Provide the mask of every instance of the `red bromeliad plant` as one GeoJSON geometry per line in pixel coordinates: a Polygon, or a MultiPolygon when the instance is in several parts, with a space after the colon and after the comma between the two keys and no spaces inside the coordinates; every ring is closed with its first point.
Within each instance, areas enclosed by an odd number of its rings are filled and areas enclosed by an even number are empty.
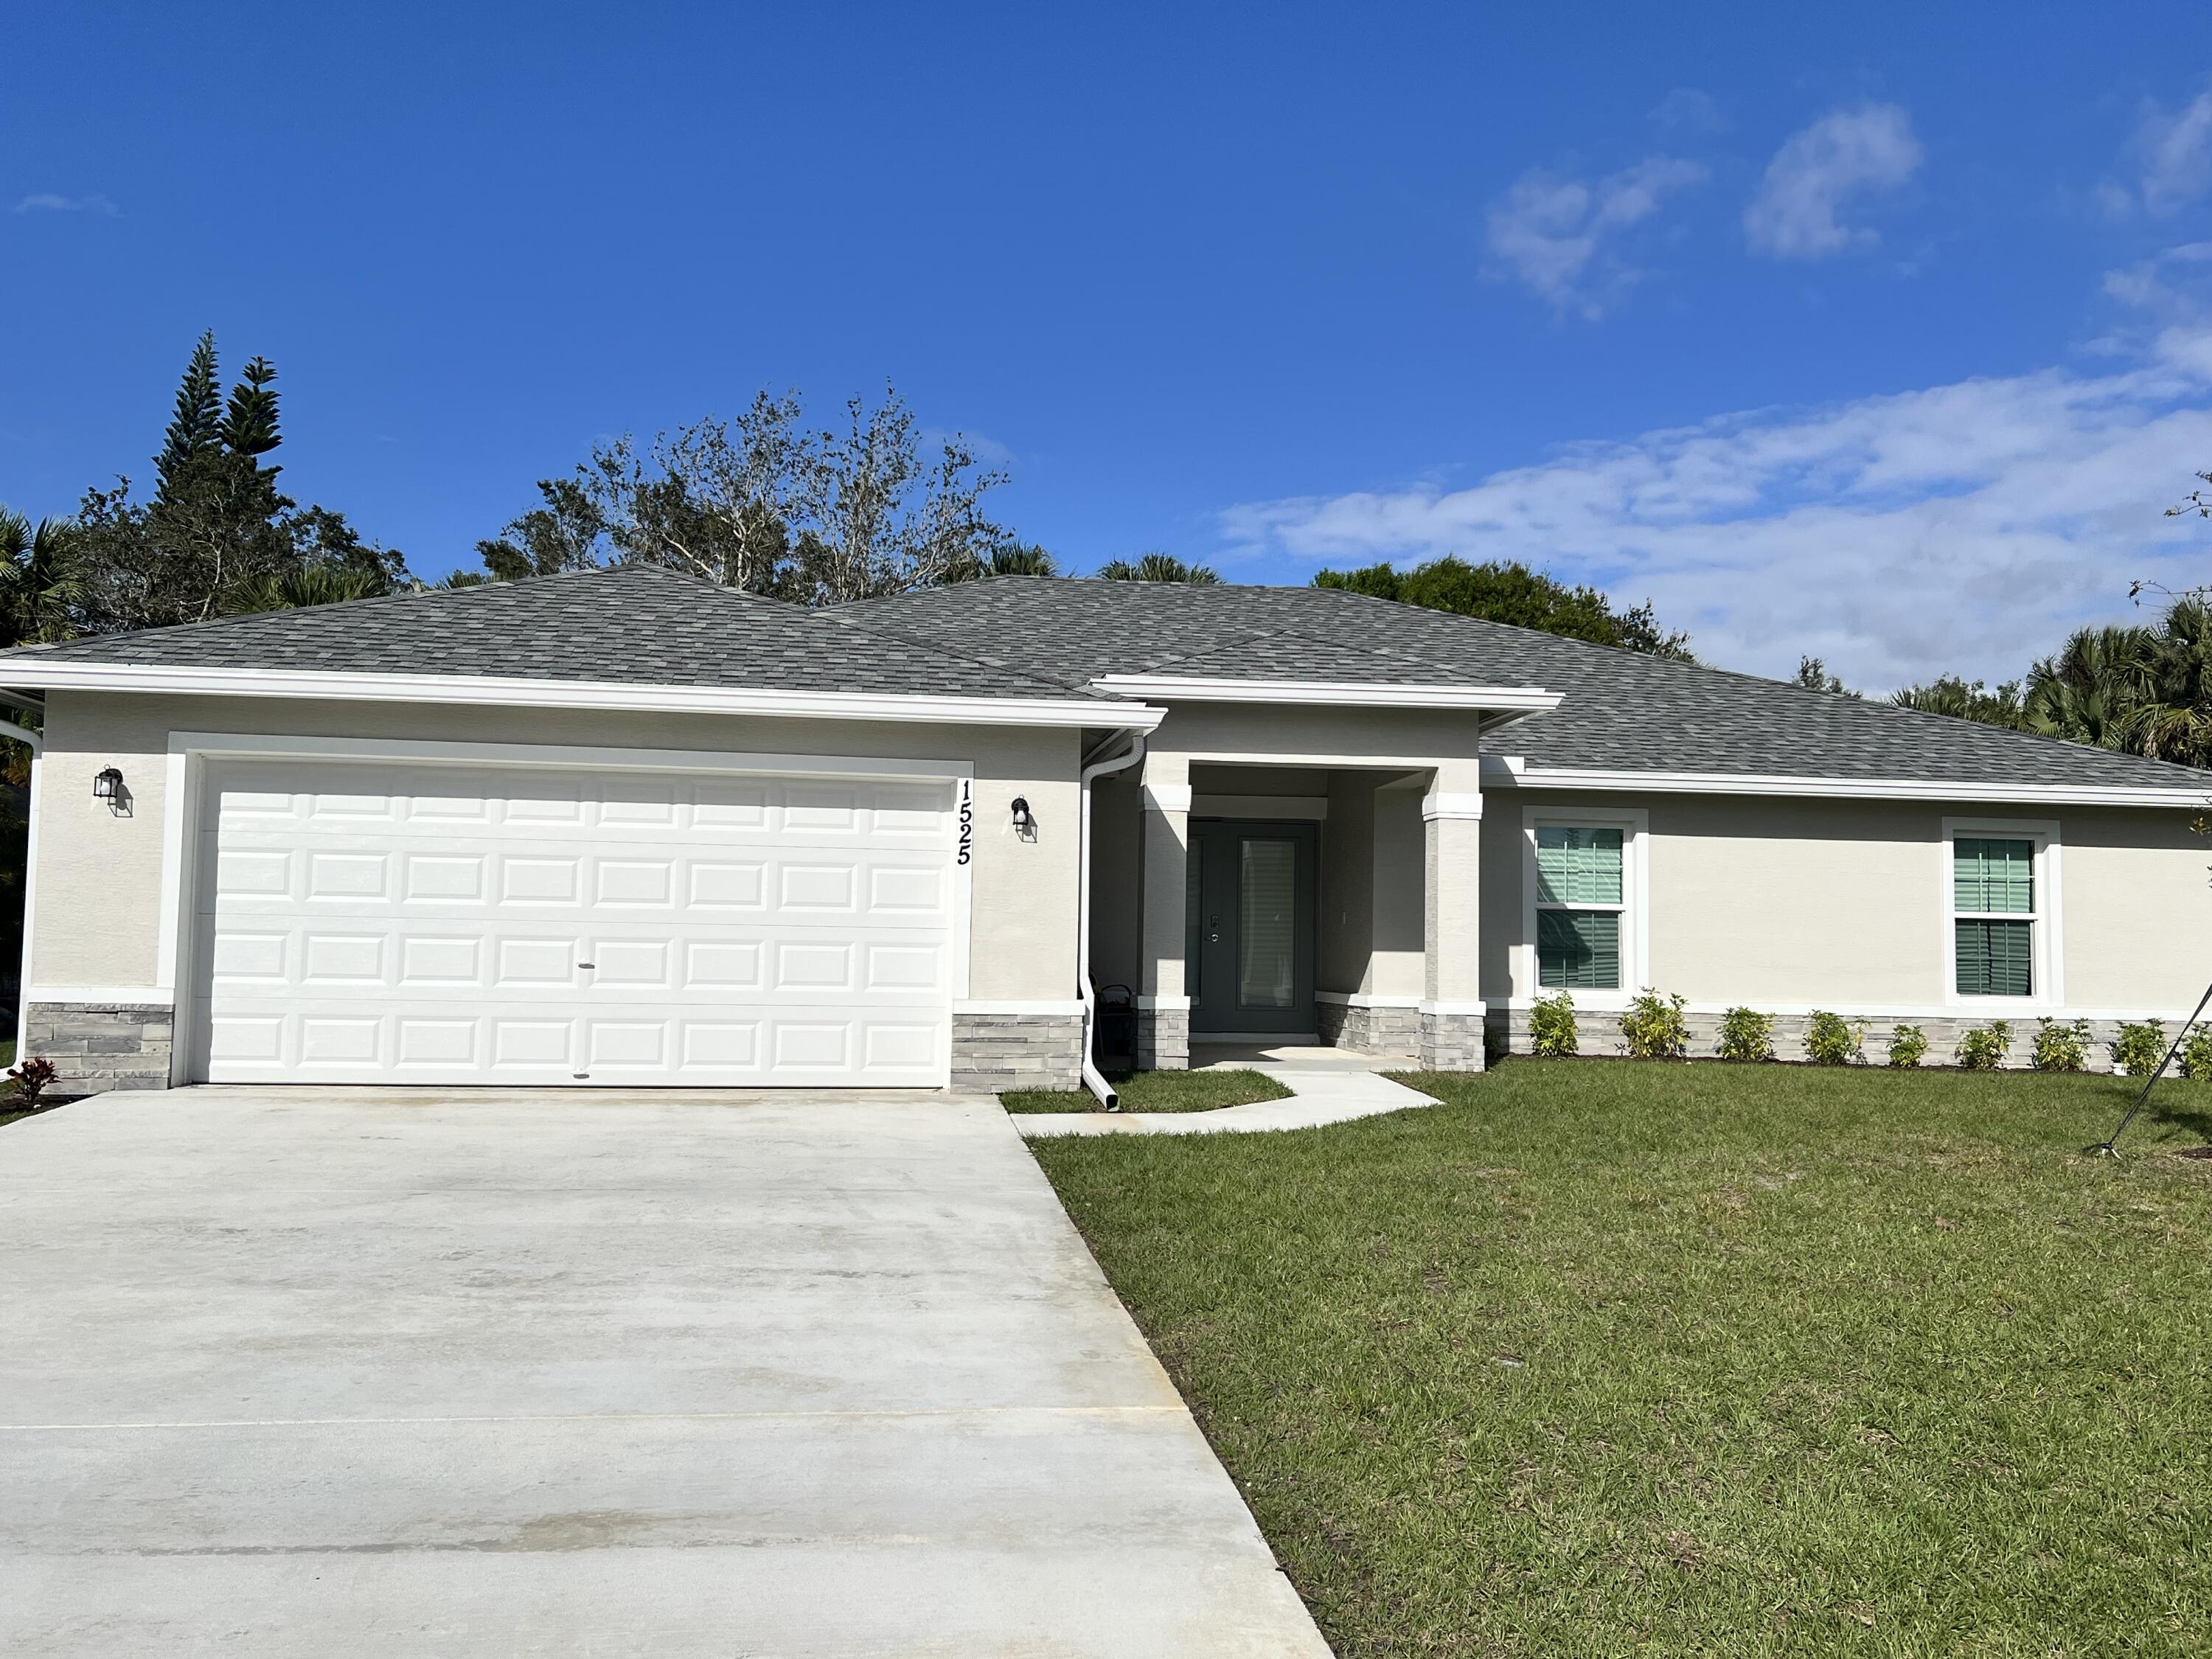
{"type": "Polygon", "coordinates": [[[15,1085],[16,1102],[23,1110],[32,1112],[43,1109],[45,1091],[56,1081],[58,1071],[52,1060],[34,1056],[10,1070],[6,1075],[15,1085]]]}

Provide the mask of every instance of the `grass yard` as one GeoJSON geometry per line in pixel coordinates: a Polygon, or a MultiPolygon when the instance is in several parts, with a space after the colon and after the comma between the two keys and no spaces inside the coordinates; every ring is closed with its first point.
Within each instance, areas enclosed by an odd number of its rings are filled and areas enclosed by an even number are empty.
{"type": "Polygon", "coordinates": [[[2119,1079],[1522,1060],[1486,1076],[1411,1079],[1445,1106],[1294,1134],[1044,1140],[1030,1146],[1244,1492],[1288,1571],[1341,1656],[1808,1654],[2031,1656],[2202,1654],[2212,1647],[2212,1164],[2177,1155],[2212,1133],[2212,1087],[2165,1084],[2118,1163],[2084,1157],[2130,1098],[2119,1079]]]}
{"type": "MultiPolygon", "coordinates": [[[[1197,1111],[1286,1097],[1291,1091],[1256,1071],[1237,1070],[1143,1072],[1115,1081],[1123,1112],[1177,1112],[1197,1111]]],[[[1100,1109],[1097,1099],[1086,1091],[1026,1091],[1005,1093],[1000,1098],[1007,1111],[1023,1113],[1059,1113],[1100,1109]]]]}

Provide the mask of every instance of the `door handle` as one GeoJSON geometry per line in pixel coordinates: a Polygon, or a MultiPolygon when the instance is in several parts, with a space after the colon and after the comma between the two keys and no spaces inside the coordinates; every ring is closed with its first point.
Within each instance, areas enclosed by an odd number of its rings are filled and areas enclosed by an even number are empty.
{"type": "Polygon", "coordinates": [[[591,970],[595,969],[596,963],[590,962],[578,963],[577,967],[580,969],[591,970]]]}

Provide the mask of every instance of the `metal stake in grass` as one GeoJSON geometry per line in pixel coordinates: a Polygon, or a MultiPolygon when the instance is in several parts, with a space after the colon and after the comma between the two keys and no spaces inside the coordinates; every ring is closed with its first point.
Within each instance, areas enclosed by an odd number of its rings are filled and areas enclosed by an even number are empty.
{"type": "Polygon", "coordinates": [[[2106,1141],[2084,1149],[2089,1155],[2118,1158],[2116,1143],[2146,1103],[2153,1087],[2172,1063],[2190,1031],[2203,1015],[2208,1004],[2212,1002],[2212,985],[2209,985],[2191,1018],[2185,1023],[2159,1066],[2146,1081],[2136,1099],[2106,1141]]]}

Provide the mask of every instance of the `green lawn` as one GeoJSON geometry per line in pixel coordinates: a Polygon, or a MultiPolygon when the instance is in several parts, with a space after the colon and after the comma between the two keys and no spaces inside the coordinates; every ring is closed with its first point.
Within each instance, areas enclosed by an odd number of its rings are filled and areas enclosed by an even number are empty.
{"type": "Polygon", "coordinates": [[[1340,1655],[2199,1655],[2212,1645],[2212,1164],[2177,1155],[2212,1133],[2212,1087],[2166,1084],[2118,1163],[2083,1156],[2124,1106],[2130,1085],[2111,1079],[1518,1060],[1488,1076],[1410,1079],[1445,1106],[1287,1135],[1054,1139],[1030,1146],[1243,1491],[1340,1655]]]}
{"type": "MultiPolygon", "coordinates": [[[[1142,1072],[1115,1081],[1122,1110],[1130,1112],[1173,1112],[1196,1111],[1285,1097],[1291,1091],[1256,1071],[1239,1070],[1142,1072]]],[[[1007,1111],[1024,1113],[1076,1112],[1099,1109],[1097,1100],[1086,1091],[1026,1091],[1005,1093],[1000,1097],[1007,1111]]]]}

